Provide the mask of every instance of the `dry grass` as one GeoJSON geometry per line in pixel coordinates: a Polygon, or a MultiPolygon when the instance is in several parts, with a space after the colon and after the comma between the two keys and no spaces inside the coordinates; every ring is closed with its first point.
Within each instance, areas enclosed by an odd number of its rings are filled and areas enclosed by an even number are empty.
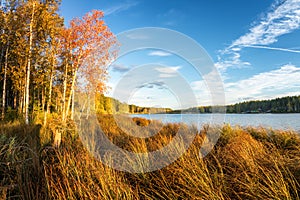
{"type": "MultiPolygon", "coordinates": [[[[203,160],[199,154],[205,133],[197,134],[193,143],[186,153],[175,162],[160,170],[149,173],[134,174],[116,171],[104,165],[87,152],[75,131],[72,124],[62,125],[59,120],[49,119],[49,127],[33,126],[28,126],[18,123],[13,123],[0,125],[0,199],[122,199],[279,199],[299,199],[300,187],[300,136],[291,131],[277,131],[260,128],[245,128],[225,126],[217,130],[221,136],[216,146],[203,160]],[[54,126],[62,131],[62,146],[58,149],[51,147],[51,130],[54,126]]],[[[99,119],[102,128],[109,138],[117,145],[125,149],[135,152],[146,152],[156,150],[169,143],[180,128],[190,132],[197,132],[196,128],[178,124],[171,124],[163,125],[159,122],[151,122],[141,119],[134,119],[134,123],[144,127],[153,124],[147,131],[151,134],[159,128],[159,132],[155,136],[145,139],[129,136],[121,129],[117,125],[111,116],[106,116],[99,119]]],[[[133,123],[124,118],[122,123],[133,123]]]]}

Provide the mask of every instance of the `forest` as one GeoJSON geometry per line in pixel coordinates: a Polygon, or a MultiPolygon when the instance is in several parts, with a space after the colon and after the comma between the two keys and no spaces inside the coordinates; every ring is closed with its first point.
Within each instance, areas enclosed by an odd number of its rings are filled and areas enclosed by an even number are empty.
{"type": "MultiPolygon", "coordinates": [[[[111,97],[108,97],[103,94],[98,94],[97,96],[96,107],[97,113],[104,114],[120,113],[133,114],[146,114],[150,113],[155,114],[165,113],[174,114],[183,112],[184,113],[212,113],[212,106],[204,106],[191,108],[183,110],[173,110],[170,108],[158,108],[146,107],[134,105],[129,105],[111,97]]],[[[254,113],[300,113],[300,96],[287,96],[289,97],[275,98],[277,99],[266,100],[248,101],[226,106],[226,113],[243,113],[247,114],[254,113]]]]}
{"type": "MultiPolygon", "coordinates": [[[[226,108],[226,113],[242,113],[246,114],[255,113],[299,113],[300,111],[300,96],[287,96],[289,97],[285,97],[268,100],[247,101],[238,103],[231,105],[227,105],[226,108]]],[[[178,113],[182,112],[195,113],[211,113],[212,111],[212,107],[210,106],[200,106],[202,107],[191,108],[184,110],[178,110],[170,111],[170,113],[178,113]]]]}
{"type": "Polygon", "coordinates": [[[12,117],[22,119],[28,124],[38,116],[42,117],[45,125],[50,113],[56,113],[61,116],[62,121],[73,118],[74,100],[74,96],[75,90],[88,91],[92,91],[102,93],[106,90],[105,82],[107,79],[107,65],[116,55],[118,45],[115,37],[104,22],[103,17],[103,12],[95,10],[88,13],[81,18],[74,18],[66,27],[64,24],[64,19],[59,13],[60,0],[31,0],[27,1],[19,0],[8,0],[6,1],[1,1],[0,20],[1,33],[0,34],[0,87],[1,95],[0,99],[1,115],[2,120],[12,117]],[[76,83],[79,77],[87,83],[82,88],[77,87],[76,83]]]}
{"type": "Polygon", "coordinates": [[[96,99],[96,110],[98,114],[110,114],[114,113],[137,114],[146,114],[150,113],[154,114],[163,113],[169,113],[173,110],[169,108],[164,108],[146,107],[123,103],[118,100],[111,97],[108,97],[103,94],[97,94],[96,99]]]}
{"type": "MultiPolygon", "coordinates": [[[[0,39],[0,104],[2,120],[16,118],[24,120],[27,125],[38,117],[43,119],[45,125],[48,117],[52,113],[57,113],[65,123],[68,118],[73,120],[74,102],[74,94],[76,90],[85,91],[95,91],[97,95],[96,109],[98,113],[159,113],[177,113],[182,111],[174,111],[168,108],[152,108],[126,104],[112,98],[103,95],[106,90],[107,72],[107,64],[117,56],[118,44],[116,38],[104,22],[103,17],[103,12],[94,10],[88,13],[81,18],[75,18],[66,26],[63,18],[59,13],[60,0],[45,0],[41,1],[33,0],[28,1],[14,0],[2,1],[0,13],[0,24],[1,28],[0,39]],[[86,82],[83,88],[76,85],[79,77],[86,82]]],[[[269,100],[244,102],[227,106],[227,113],[289,113],[300,112],[300,96],[269,100]]],[[[187,112],[192,112],[209,113],[213,110],[209,106],[183,110],[187,112]]]]}
{"type": "Polygon", "coordinates": [[[240,103],[228,106],[227,107],[227,113],[299,113],[300,111],[300,96],[287,96],[289,97],[278,98],[270,100],[251,101],[245,102],[240,103]]]}

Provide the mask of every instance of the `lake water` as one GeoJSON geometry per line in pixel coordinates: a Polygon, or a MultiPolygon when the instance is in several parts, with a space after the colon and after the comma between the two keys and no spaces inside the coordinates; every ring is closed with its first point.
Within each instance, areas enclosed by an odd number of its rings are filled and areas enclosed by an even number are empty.
{"type": "Polygon", "coordinates": [[[165,123],[172,122],[170,123],[183,122],[189,124],[193,124],[197,125],[201,127],[204,124],[221,124],[228,123],[233,126],[238,125],[245,127],[246,126],[252,126],[257,127],[261,126],[266,128],[279,129],[290,129],[295,131],[300,132],[300,113],[295,114],[144,114],[132,115],[132,117],[139,117],[156,120],[159,120],[165,123]]]}

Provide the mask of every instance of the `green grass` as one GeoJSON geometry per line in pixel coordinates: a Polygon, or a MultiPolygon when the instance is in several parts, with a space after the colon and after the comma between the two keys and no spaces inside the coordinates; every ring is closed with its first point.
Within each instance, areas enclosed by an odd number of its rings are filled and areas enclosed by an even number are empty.
{"type": "MultiPolygon", "coordinates": [[[[160,170],[148,173],[133,174],[114,170],[104,165],[93,157],[84,147],[71,122],[65,126],[57,119],[51,118],[47,127],[36,125],[27,126],[17,122],[0,125],[0,199],[152,199],[300,199],[300,136],[291,131],[277,131],[251,127],[245,128],[225,126],[214,130],[219,132],[221,136],[213,150],[203,159],[198,155],[200,150],[207,128],[197,135],[193,143],[186,153],[175,162],[160,170]],[[52,137],[51,131],[54,127],[63,132],[62,146],[58,149],[51,147],[52,137]]],[[[145,139],[130,137],[121,129],[117,125],[111,116],[101,116],[99,120],[102,128],[109,138],[117,145],[125,149],[135,152],[145,152],[157,150],[170,142],[180,127],[187,131],[197,131],[194,127],[190,127],[180,124],[168,124],[164,126],[159,122],[152,122],[142,119],[134,118],[134,123],[145,126],[151,123],[154,131],[156,127],[162,127],[156,136],[145,139]]],[[[131,123],[128,119],[124,118],[122,123],[131,123]]]]}

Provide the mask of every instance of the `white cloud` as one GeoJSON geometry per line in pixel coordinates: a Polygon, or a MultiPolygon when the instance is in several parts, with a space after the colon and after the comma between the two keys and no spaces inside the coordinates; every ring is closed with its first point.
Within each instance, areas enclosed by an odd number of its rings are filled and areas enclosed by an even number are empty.
{"type": "Polygon", "coordinates": [[[154,69],[157,70],[159,72],[166,74],[172,74],[177,73],[178,70],[181,69],[181,66],[171,66],[173,67],[169,66],[171,67],[158,67],[154,69]]]}
{"type": "Polygon", "coordinates": [[[266,46],[274,43],[278,41],[278,37],[292,32],[300,28],[300,0],[287,0],[280,4],[274,4],[271,11],[265,15],[267,17],[262,18],[257,22],[252,24],[257,24],[250,28],[248,33],[233,41],[231,45],[221,52],[222,56],[226,55],[230,57],[223,59],[220,58],[216,64],[216,67],[222,71],[226,71],[227,68],[232,67],[238,68],[248,66],[251,64],[248,62],[242,61],[240,58],[240,52],[244,47],[260,48],[290,52],[295,53],[299,53],[294,50],[279,48],[270,47],[266,46]]]}
{"type": "Polygon", "coordinates": [[[234,103],[239,101],[243,99],[264,99],[268,97],[285,96],[291,94],[291,93],[300,95],[300,92],[292,92],[295,91],[300,91],[300,68],[293,65],[285,65],[278,69],[267,72],[264,72],[253,76],[247,79],[241,80],[237,82],[225,83],[225,88],[226,98],[229,103],[234,103]]]}
{"type": "Polygon", "coordinates": [[[282,35],[292,32],[300,27],[300,0],[287,0],[281,4],[272,11],[268,13],[266,17],[259,22],[259,24],[251,28],[250,32],[233,42],[232,46],[249,45],[268,45],[277,42],[277,38],[282,35]]]}
{"type": "Polygon", "coordinates": [[[185,16],[183,12],[182,14],[182,11],[172,8],[170,9],[164,13],[159,14],[158,13],[157,18],[160,23],[165,26],[175,26],[177,25],[185,19],[185,16]]]}
{"type": "Polygon", "coordinates": [[[225,94],[223,81],[219,76],[218,70],[214,70],[209,73],[203,76],[203,80],[196,81],[191,83],[191,87],[197,97],[198,104],[203,106],[204,105],[222,105],[226,104],[225,99],[225,94]]]}
{"type": "Polygon", "coordinates": [[[157,56],[164,57],[173,55],[165,51],[153,51],[151,52],[147,55],[152,56],[157,56]]]}
{"type": "Polygon", "coordinates": [[[111,69],[116,72],[126,72],[130,70],[130,68],[129,67],[122,64],[113,64],[109,66],[111,67],[111,69]]]}
{"type": "Polygon", "coordinates": [[[159,75],[159,78],[170,78],[175,77],[178,75],[174,73],[175,74],[165,74],[163,73],[159,75]]]}
{"type": "Polygon", "coordinates": [[[243,61],[239,58],[241,57],[240,53],[235,52],[231,52],[231,56],[225,60],[222,60],[219,56],[219,59],[217,63],[215,63],[216,68],[220,70],[222,72],[226,71],[226,69],[230,67],[237,68],[242,68],[246,67],[251,66],[251,63],[244,61],[243,61]]]}
{"type": "Polygon", "coordinates": [[[105,16],[109,16],[110,15],[119,13],[119,12],[127,10],[134,6],[135,6],[139,3],[135,2],[125,2],[125,3],[118,5],[114,6],[104,10],[104,12],[105,16]]]}
{"type": "Polygon", "coordinates": [[[146,40],[150,38],[146,35],[134,33],[130,34],[127,34],[126,37],[133,40],[146,40]]]}
{"type": "Polygon", "coordinates": [[[252,45],[245,45],[242,47],[251,48],[266,49],[272,50],[283,51],[293,53],[300,53],[300,50],[288,49],[284,48],[270,47],[266,46],[252,45]]]}
{"type": "MultiPolygon", "coordinates": [[[[247,79],[242,80],[235,82],[230,82],[224,83],[225,94],[226,98],[226,104],[231,104],[247,100],[273,99],[278,97],[300,95],[300,68],[293,65],[285,65],[277,69],[257,74],[247,79]]],[[[202,80],[191,83],[191,86],[197,97],[199,105],[212,105],[212,96],[214,91],[210,91],[205,81],[202,80]]]]}
{"type": "Polygon", "coordinates": [[[181,66],[169,66],[167,67],[158,67],[154,69],[159,72],[160,72],[159,77],[160,78],[168,78],[177,77],[178,75],[178,70],[181,69],[181,66]]]}

